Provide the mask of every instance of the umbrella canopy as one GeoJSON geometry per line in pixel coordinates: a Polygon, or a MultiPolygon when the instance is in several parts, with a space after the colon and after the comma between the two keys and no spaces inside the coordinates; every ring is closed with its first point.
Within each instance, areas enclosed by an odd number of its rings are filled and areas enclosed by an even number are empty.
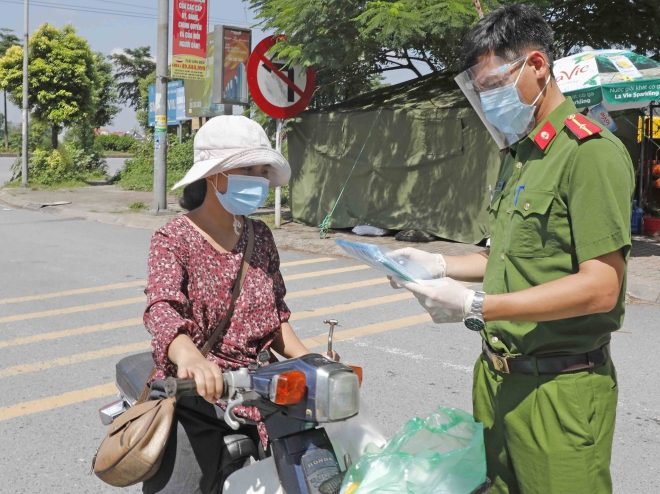
{"type": "Polygon", "coordinates": [[[626,50],[593,50],[576,54],[556,61],[553,71],[560,90],[566,95],[571,97],[578,108],[590,107],[602,103],[607,110],[622,110],[647,106],[651,101],[660,99],[660,63],[649,58],[626,50]]]}

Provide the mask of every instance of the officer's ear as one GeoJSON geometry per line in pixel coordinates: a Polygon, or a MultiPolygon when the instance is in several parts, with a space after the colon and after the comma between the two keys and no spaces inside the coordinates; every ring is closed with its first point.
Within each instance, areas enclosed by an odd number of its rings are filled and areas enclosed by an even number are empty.
{"type": "Polygon", "coordinates": [[[539,80],[544,84],[550,74],[551,69],[550,68],[547,59],[544,54],[539,51],[534,51],[529,54],[527,63],[532,66],[535,73],[535,77],[539,80]]]}

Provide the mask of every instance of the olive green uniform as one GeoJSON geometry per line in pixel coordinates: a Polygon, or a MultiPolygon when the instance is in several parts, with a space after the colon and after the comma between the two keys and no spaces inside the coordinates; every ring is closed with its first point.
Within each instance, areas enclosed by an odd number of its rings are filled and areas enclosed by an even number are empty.
{"type": "MultiPolygon", "coordinates": [[[[580,263],[622,249],[627,261],[631,245],[630,223],[634,176],[631,160],[623,144],[606,129],[581,140],[564,122],[578,111],[569,97],[528,136],[506,151],[490,209],[491,248],[484,281],[484,291],[488,294],[512,293],[546,283],[578,272],[580,263]]],[[[497,371],[492,363],[482,355],[475,364],[473,398],[475,420],[484,423],[489,478],[493,480],[493,493],[584,494],[611,492],[610,462],[617,396],[616,372],[611,361],[593,370],[555,375],[508,374],[497,371]]],[[[494,351],[509,356],[530,356],[580,354],[598,349],[610,341],[611,333],[622,326],[625,308],[625,278],[618,302],[613,310],[607,313],[539,323],[499,321],[488,322],[482,336],[494,351]]]]}

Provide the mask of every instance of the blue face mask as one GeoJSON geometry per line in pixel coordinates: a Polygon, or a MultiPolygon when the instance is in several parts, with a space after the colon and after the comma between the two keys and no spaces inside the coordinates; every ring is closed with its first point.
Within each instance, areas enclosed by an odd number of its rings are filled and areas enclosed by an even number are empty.
{"type": "Polygon", "coordinates": [[[227,212],[237,216],[247,216],[254,213],[258,208],[264,204],[267,198],[270,182],[266,178],[232,174],[227,176],[228,178],[227,192],[223,194],[217,191],[216,186],[216,195],[218,199],[227,212]]]}
{"type": "Polygon", "coordinates": [[[522,102],[516,87],[522,73],[522,69],[515,82],[505,86],[480,93],[481,105],[487,119],[491,124],[508,136],[515,136],[519,139],[530,132],[533,128],[535,109],[535,104],[543,93],[549,82],[550,76],[548,78],[544,87],[540,92],[536,99],[529,105],[522,102]]]}

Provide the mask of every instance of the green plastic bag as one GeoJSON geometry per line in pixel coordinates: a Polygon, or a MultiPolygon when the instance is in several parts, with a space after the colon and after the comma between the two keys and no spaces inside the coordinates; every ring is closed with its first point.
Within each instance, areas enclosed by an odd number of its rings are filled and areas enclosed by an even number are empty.
{"type": "Polygon", "coordinates": [[[425,419],[414,418],[407,422],[382,449],[376,447],[368,448],[364,455],[350,467],[342,485],[341,494],[469,494],[486,481],[486,462],[482,423],[476,423],[470,414],[457,409],[439,407],[425,419]]]}

